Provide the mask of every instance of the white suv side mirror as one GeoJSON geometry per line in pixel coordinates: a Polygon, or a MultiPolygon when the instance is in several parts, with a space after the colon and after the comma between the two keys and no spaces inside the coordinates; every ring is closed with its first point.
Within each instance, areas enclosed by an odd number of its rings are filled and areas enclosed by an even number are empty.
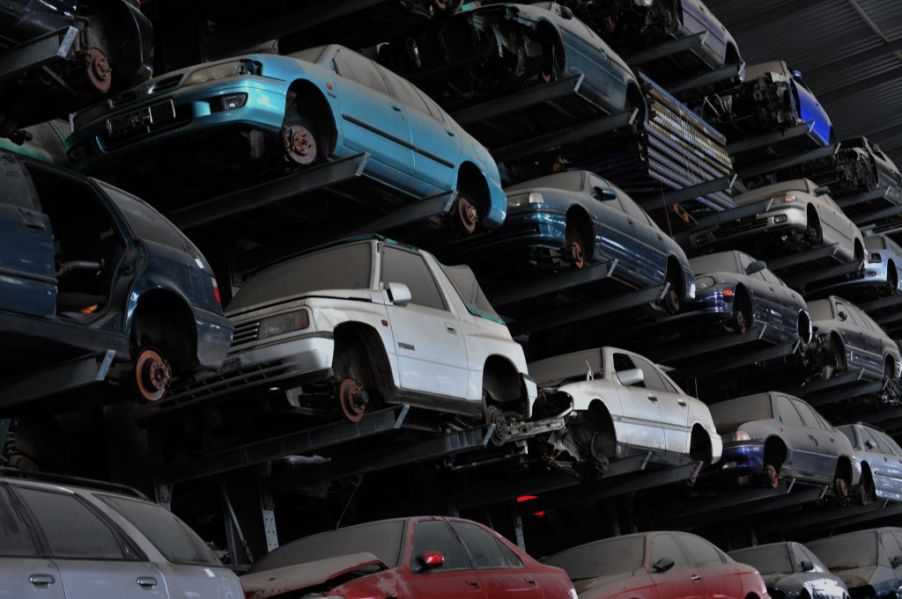
{"type": "Polygon", "coordinates": [[[392,282],[386,284],[386,290],[390,299],[394,305],[401,307],[406,306],[412,299],[412,295],[408,286],[402,283],[390,283],[392,282]]]}
{"type": "Polygon", "coordinates": [[[617,373],[617,378],[620,383],[625,386],[630,386],[639,384],[644,382],[644,372],[638,368],[633,369],[624,370],[617,373]]]}

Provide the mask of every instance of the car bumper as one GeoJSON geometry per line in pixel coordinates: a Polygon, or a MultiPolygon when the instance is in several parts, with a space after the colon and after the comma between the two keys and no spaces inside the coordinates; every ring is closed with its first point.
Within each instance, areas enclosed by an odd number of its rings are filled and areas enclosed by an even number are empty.
{"type": "Polygon", "coordinates": [[[771,235],[783,233],[789,231],[804,232],[807,228],[807,214],[803,209],[786,207],[781,209],[760,213],[752,217],[748,217],[700,232],[689,238],[693,247],[702,247],[721,244],[730,241],[754,238],[764,235],[771,235]]]}
{"type": "Polygon", "coordinates": [[[505,223],[500,230],[468,239],[462,242],[459,250],[455,251],[457,257],[468,257],[488,259],[494,254],[499,252],[503,253],[544,249],[549,250],[560,250],[565,242],[566,218],[563,213],[547,211],[509,211],[505,223]]]}
{"type": "Polygon", "coordinates": [[[89,168],[96,162],[108,157],[129,155],[149,145],[220,127],[242,125],[275,133],[280,130],[284,116],[287,82],[259,77],[214,82],[183,87],[171,93],[159,95],[140,103],[133,103],[94,121],[75,131],[67,141],[67,150],[71,161],[79,166],[89,168]],[[146,108],[164,104],[172,101],[176,114],[174,121],[163,123],[157,130],[151,125],[147,129],[119,137],[111,137],[108,128],[109,119],[119,117],[146,108]],[[219,97],[246,93],[247,99],[243,106],[228,110],[215,110],[215,103],[219,97]]]}
{"type": "Polygon", "coordinates": [[[763,472],[764,466],[764,443],[751,441],[753,442],[729,442],[723,444],[721,458],[716,471],[724,474],[732,473],[738,476],[763,472]]]}

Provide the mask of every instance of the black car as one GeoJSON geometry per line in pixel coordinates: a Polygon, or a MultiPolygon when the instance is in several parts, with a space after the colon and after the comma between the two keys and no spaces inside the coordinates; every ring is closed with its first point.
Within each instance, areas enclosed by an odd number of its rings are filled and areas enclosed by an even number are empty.
{"type": "Polygon", "coordinates": [[[780,542],[747,548],[730,552],[730,556],[737,561],[753,566],[759,571],[767,586],[768,593],[774,598],[805,597],[824,599],[849,599],[849,594],[845,584],[840,578],[830,573],[829,569],[804,545],[794,542],[780,542]]]}
{"type": "Polygon", "coordinates": [[[18,375],[87,355],[115,352],[115,362],[123,366],[120,381],[130,384],[142,399],[152,401],[162,397],[172,377],[189,373],[196,368],[219,369],[231,342],[232,326],[222,313],[216,279],[202,253],[173,225],[145,202],[112,186],[41,162],[3,152],[0,156],[0,175],[4,192],[0,197],[0,394],[12,387],[18,375]]]}
{"type": "Polygon", "coordinates": [[[99,0],[92,2],[73,0],[0,0],[0,54],[18,59],[3,65],[3,80],[0,84],[0,137],[27,137],[22,128],[57,117],[63,117],[98,100],[105,94],[126,89],[149,78],[152,72],[153,52],[153,33],[150,21],[141,12],[136,0],[99,0]]]}

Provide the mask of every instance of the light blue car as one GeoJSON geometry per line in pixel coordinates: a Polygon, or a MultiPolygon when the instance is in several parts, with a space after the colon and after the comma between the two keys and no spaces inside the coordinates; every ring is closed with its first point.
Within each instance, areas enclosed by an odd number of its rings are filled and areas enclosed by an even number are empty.
{"type": "Polygon", "coordinates": [[[507,209],[497,166],[487,150],[461,128],[436,103],[410,83],[380,65],[342,46],[330,45],[301,51],[287,56],[257,54],[202,64],[158,77],[115,98],[73,116],[73,133],[67,141],[68,156],[80,169],[95,172],[154,166],[160,157],[177,151],[198,164],[220,164],[228,160],[255,159],[245,167],[248,174],[259,169],[259,165],[298,168],[368,152],[364,175],[415,199],[422,199],[455,190],[459,193],[453,221],[469,233],[479,224],[487,229],[502,225],[507,209]]]}

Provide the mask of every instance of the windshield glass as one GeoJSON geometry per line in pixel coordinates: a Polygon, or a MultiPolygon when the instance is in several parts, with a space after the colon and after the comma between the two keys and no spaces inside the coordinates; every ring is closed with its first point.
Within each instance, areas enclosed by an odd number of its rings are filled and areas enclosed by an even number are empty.
{"type": "Polygon", "coordinates": [[[467,266],[463,265],[457,266],[448,266],[439,264],[471,314],[505,324],[495,311],[481,289],[472,270],[467,266]]]}
{"type": "Polygon", "coordinates": [[[853,533],[806,543],[807,547],[831,570],[844,570],[877,565],[877,534],[873,531],[864,531],[857,533],[853,533]]]}
{"type": "Polygon", "coordinates": [[[258,572],[347,555],[355,553],[371,553],[389,567],[397,567],[400,557],[405,524],[404,518],[370,523],[331,531],[303,538],[283,545],[274,551],[264,556],[251,567],[250,572],[258,572]]]}
{"type": "Polygon", "coordinates": [[[813,321],[824,320],[829,320],[833,319],[833,313],[831,304],[828,299],[810,301],[808,304],[808,311],[813,321]]]}
{"type": "Polygon", "coordinates": [[[574,548],[555,555],[543,560],[546,564],[564,569],[572,581],[599,577],[634,571],[643,567],[645,555],[645,536],[632,536],[614,538],[574,548]]]}
{"type": "Polygon", "coordinates": [[[718,272],[739,272],[733,252],[721,252],[717,253],[695,257],[690,260],[690,267],[696,276],[718,272]]]}
{"type": "Polygon", "coordinates": [[[727,401],[714,404],[710,406],[710,411],[718,433],[722,434],[734,431],[741,425],[751,421],[760,420],[765,420],[773,418],[770,395],[762,394],[742,397],[727,401]]]}
{"type": "Polygon", "coordinates": [[[568,191],[578,192],[583,190],[583,171],[568,171],[550,175],[516,184],[505,189],[505,193],[543,187],[560,189],[568,191]]]}
{"type": "Polygon", "coordinates": [[[533,362],[528,365],[529,372],[532,377],[539,385],[550,386],[560,385],[564,382],[576,380],[585,380],[589,371],[593,372],[593,378],[598,379],[604,378],[604,360],[603,349],[594,349],[557,356],[533,362]]]}
{"type": "Polygon", "coordinates": [[[730,554],[736,561],[750,565],[757,569],[761,575],[766,575],[780,573],[793,573],[793,568],[787,548],[782,545],[763,547],[758,547],[735,551],[730,554]]]}
{"type": "Polygon", "coordinates": [[[372,245],[368,242],[364,242],[330,248],[279,263],[254,275],[248,280],[228,306],[229,311],[241,310],[251,306],[262,304],[321,290],[368,289],[370,285],[372,245]]]}

